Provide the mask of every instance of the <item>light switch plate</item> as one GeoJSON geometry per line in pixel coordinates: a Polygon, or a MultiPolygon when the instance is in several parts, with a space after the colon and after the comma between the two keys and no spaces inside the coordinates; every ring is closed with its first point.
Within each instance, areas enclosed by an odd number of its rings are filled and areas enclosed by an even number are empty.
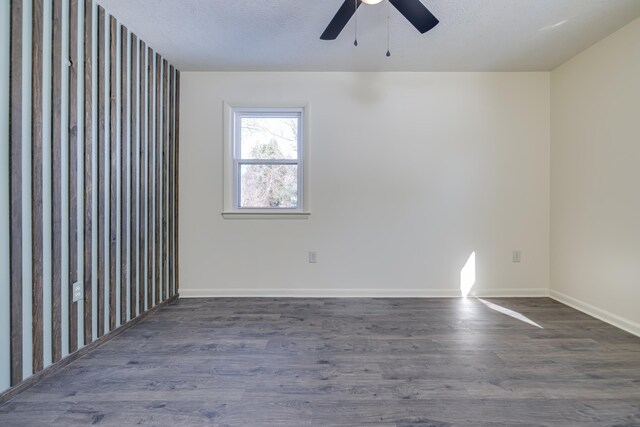
{"type": "Polygon", "coordinates": [[[73,295],[73,302],[77,302],[83,299],[83,290],[80,282],[75,282],[73,285],[72,291],[73,295]]]}
{"type": "Polygon", "coordinates": [[[310,251],[309,254],[309,263],[317,263],[317,252],[315,251],[310,251]]]}

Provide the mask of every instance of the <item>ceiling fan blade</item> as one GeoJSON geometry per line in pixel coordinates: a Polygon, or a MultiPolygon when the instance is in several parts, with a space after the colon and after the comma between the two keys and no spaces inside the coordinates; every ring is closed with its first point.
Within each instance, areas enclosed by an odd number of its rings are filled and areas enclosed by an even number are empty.
{"type": "Polygon", "coordinates": [[[335,40],[354,14],[357,8],[361,5],[362,1],[360,0],[345,0],[340,8],[319,39],[326,40],[335,40]]]}
{"type": "Polygon", "coordinates": [[[439,20],[424,6],[420,0],[389,0],[392,5],[421,33],[425,33],[430,30],[438,24],[439,20]]]}

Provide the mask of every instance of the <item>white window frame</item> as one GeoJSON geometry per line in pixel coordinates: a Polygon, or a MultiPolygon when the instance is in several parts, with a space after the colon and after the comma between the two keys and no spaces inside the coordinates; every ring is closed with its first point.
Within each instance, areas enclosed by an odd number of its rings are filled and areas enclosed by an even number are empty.
{"type": "Polygon", "coordinates": [[[231,104],[224,102],[224,186],[223,217],[235,219],[269,218],[278,219],[306,219],[310,214],[308,206],[308,104],[297,103],[282,105],[271,105],[267,106],[259,105],[231,104]],[[257,208],[240,206],[240,166],[248,164],[279,164],[296,165],[298,174],[298,194],[297,207],[292,208],[282,207],[271,207],[257,208]],[[258,117],[299,117],[299,123],[297,147],[298,153],[297,159],[280,159],[276,160],[260,159],[242,159],[240,155],[240,120],[243,116],[258,117]]]}

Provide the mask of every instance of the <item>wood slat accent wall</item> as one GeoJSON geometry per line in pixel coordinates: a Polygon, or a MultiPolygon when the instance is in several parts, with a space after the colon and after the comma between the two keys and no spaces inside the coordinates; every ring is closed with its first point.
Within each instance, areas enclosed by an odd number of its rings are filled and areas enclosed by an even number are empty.
{"type": "Polygon", "coordinates": [[[64,362],[67,357],[178,293],[178,220],[179,71],[92,0],[12,0],[7,7],[9,26],[6,30],[9,62],[0,61],[0,75],[8,76],[6,96],[0,97],[4,106],[0,140],[8,141],[3,172],[7,190],[0,199],[0,207],[11,216],[6,223],[10,250],[0,252],[2,264],[10,267],[8,273],[0,278],[0,290],[10,297],[9,328],[0,330],[0,341],[10,343],[9,357],[0,359],[0,371],[9,374],[0,381],[0,400],[29,378],[64,362]],[[81,290],[80,301],[74,301],[73,284],[78,282],[81,290]],[[30,214],[23,206],[31,206],[30,214]]]}

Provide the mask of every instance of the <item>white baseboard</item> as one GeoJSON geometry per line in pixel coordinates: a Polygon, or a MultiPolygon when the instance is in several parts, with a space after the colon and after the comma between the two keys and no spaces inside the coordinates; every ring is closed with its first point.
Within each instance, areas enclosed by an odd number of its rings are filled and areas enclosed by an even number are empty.
{"type": "Polygon", "coordinates": [[[599,308],[575,298],[554,290],[550,290],[550,297],[555,300],[605,322],[640,337],[640,324],[623,318],[607,311],[599,308]]]}
{"type": "MultiPolygon", "coordinates": [[[[209,298],[232,297],[263,297],[270,298],[281,297],[304,298],[432,298],[455,298],[461,296],[460,291],[456,289],[426,289],[422,290],[416,289],[208,289],[204,290],[198,289],[186,289],[180,288],[180,298],[209,298]]],[[[538,289],[480,289],[470,295],[480,297],[549,297],[549,291],[545,288],[538,289]]]]}
{"type": "Polygon", "coordinates": [[[549,297],[549,289],[545,288],[525,288],[523,289],[480,289],[476,292],[472,290],[469,296],[488,298],[492,297],[497,298],[514,298],[518,297],[525,298],[532,298],[549,297]]]}
{"type": "Polygon", "coordinates": [[[345,298],[368,297],[372,298],[395,297],[427,297],[442,298],[459,297],[461,292],[452,290],[429,290],[424,292],[417,290],[405,290],[397,289],[389,290],[383,289],[379,290],[349,289],[209,289],[205,290],[195,289],[180,289],[181,298],[205,298],[228,297],[256,297],[275,298],[280,297],[303,298],[345,298]]]}

